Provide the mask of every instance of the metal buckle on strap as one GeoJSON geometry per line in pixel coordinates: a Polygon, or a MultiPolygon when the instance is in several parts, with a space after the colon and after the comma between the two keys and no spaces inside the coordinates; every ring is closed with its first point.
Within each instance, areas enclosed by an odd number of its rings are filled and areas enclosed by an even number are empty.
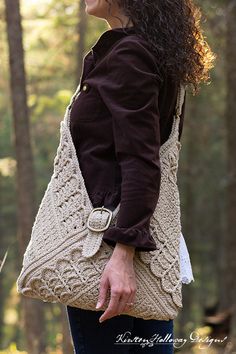
{"type": "Polygon", "coordinates": [[[101,207],[93,208],[89,215],[88,219],[87,220],[87,226],[91,231],[95,231],[100,232],[106,230],[109,226],[111,222],[112,218],[112,211],[103,206],[101,207]],[[101,227],[96,227],[96,223],[100,225],[104,223],[105,221],[105,225],[101,227]]]}

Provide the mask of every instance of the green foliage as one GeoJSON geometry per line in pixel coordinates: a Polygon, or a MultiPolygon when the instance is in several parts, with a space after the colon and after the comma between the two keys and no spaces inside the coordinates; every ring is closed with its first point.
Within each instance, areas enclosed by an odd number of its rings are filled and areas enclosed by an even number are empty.
{"type": "MultiPolygon", "coordinates": [[[[194,269],[195,281],[189,288],[191,296],[188,315],[184,331],[188,333],[202,322],[204,306],[214,303],[218,299],[220,263],[214,261],[216,257],[221,258],[220,247],[225,231],[225,187],[226,183],[225,168],[226,161],[225,150],[224,104],[225,98],[224,58],[222,54],[225,46],[224,2],[219,0],[209,1],[198,0],[199,5],[204,8],[204,12],[208,21],[204,23],[205,35],[218,56],[215,69],[211,73],[211,85],[203,87],[199,97],[188,96],[185,124],[183,131],[179,178],[183,215],[183,233],[190,251],[194,269]]],[[[77,46],[78,2],[70,0],[23,0],[22,5],[28,100],[30,116],[32,143],[37,179],[37,203],[39,203],[52,172],[52,165],[59,139],[59,125],[76,83],[77,46]]],[[[0,353],[8,354],[25,353],[16,349],[23,343],[22,325],[18,326],[19,312],[19,299],[16,294],[14,285],[19,268],[19,258],[16,234],[17,230],[16,203],[14,137],[10,97],[8,59],[7,46],[3,10],[0,2],[0,180],[0,234],[0,260],[10,245],[8,256],[2,271],[0,281],[0,313],[4,306],[4,328],[0,330],[4,335],[4,341],[0,341],[0,353]]],[[[61,341],[60,312],[59,307],[49,305],[46,310],[48,341],[51,353],[59,354],[61,341]]],[[[86,41],[86,52],[93,45],[101,33],[107,29],[105,22],[89,17],[86,41]]],[[[180,332],[181,326],[176,323],[176,327],[180,332]]]]}
{"type": "MultiPolygon", "coordinates": [[[[37,204],[39,204],[52,172],[52,165],[59,139],[59,125],[64,116],[65,109],[69,102],[77,80],[75,73],[77,64],[77,46],[78,36],[77,32],[79,3],[71,0],[56,1],[52,0],[21,0],[23,19],[25,59],[27,78],[28,103],[30,114],[32,144],[37,178],[37,204]]],[[[19,327],[19,317],[13,317],[19,313],[19,299],[14,285],[21,265],[21,260],[18,253],[17,240],[17,226],[16,203],[14,134],[9,79],[8,54],[3,3],[0,2],[0,49],[1,53],[0,60],[0,196],[0,260],[2,260],[7,249],[9,248],[8,254],[1,273],[0,284],[0,317],[4,322],[0,322],[0,349],[5,353],[21,353],[15,348],[24,347],[22,328],[22,322],[19,327]]],[[[59,354],[61,345],[61,326],[59,316],[60,312],[57,306],[51,307],[49,304],[46,314],[47,318],[48,334],[47,342],[50,347],[49,352],[59,354]]],[[[88,24],[88,34],[86,38],[86,51],[93,44],[101,32],[106,29],[104,21],[89,19],[88,24]]]]}

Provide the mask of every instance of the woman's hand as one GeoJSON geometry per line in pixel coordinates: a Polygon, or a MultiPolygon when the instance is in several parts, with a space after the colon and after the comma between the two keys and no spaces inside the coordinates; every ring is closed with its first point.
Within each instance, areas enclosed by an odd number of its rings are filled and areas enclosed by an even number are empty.
{"type": "Polygon", "coordinates": [[[100,282],[100,289],[98,301],[96,308],[100,308],[104,303],[106,299],[107,293],[110,285],[110,293],[111,295],[109,304],[107,308],[98,321],[101,322],[112,317],[120,314],[125,311],[128,311],[129,307],[126,303],[134,302],[135,295],[136,291],[136,278],[134,269],[133,264],[133,259],[135,252],[135,248],[133,247],[118,243],[117,243],[115,247],[112,255],[105,267],[102,274],[100,282]]]}

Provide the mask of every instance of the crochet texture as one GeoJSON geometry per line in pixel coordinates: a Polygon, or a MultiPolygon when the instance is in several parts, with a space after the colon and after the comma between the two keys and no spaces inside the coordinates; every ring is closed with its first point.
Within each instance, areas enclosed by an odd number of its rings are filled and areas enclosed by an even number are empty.
{"type": "MultiPolygon", "coordinates": [[[[80,92],[79,87],[72,97],[63,119],[60,123],[60,141],[54,161],[54,169],[33,224],[31,237],[24,254],[22,268],[17,280],[17,291],[28,297],[39,299],[45,302],[61,303],[72,306],[95,311],[99,290],[99,284],[102,272],[113,251],[113,247],[108,245],[102,240],[103,232],[89,230],[86,225],[87,219],[93,207],[87,192],[70,132],[69,126],[70,120],[70,110],[75,99],[80,92]]],[[[161,181],[159,199],[150,221],[150,231],[157,245],[157,250],[147,252],[135,251],[134,266],[136,274],[137,290],[134,304],[126,314],[139,318],[165,320],[174,319],[182,306],[179,248],[181,229],[180,203],[177,179],[179,152],[181,145],[178,140],[179,122],[185,92],[185,88],[182,84],[179,90],[171,133],[168,139],[160,148],[161,181]]],[[[93,225],[104,226],[105,218],[105,213],[95,212],[92,221],[93,225]]],[[[115,225],[120,207],[120,203],[113,212],[111,225],[115,225]]],[[[105,310],[109,302],[109,295],[102,309],[105,310]]]]}

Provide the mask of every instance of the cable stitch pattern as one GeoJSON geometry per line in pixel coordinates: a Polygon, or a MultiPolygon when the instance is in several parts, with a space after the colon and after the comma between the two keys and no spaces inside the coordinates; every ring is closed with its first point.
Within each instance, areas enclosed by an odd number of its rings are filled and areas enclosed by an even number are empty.
{"type": "MultiPolygon", "coordinates": [[[[54,160],[54,170],[42,200],[32,228],[31,237],[24,254],[21,272],[17,280],[17,291],[26,296],[39,299],[46,302],[59,302],[63,304],[96,311],[95,307],[99,292],[99,283],[102,272],[114,249],[102,240],[103,232],[92,231],[86,227],[87,219],[93,207],[88,195],[75,150],[69,128],[71,106],[81,88],[77,88],[66,111],[64,118],[60,123],[60,140],[54,160]]],[[[160,149],[161,177],[160,193],[157,205],[150,222],[150,231],[156,242],[157,250],[148,252],[136,251],[134,261],[137,283],[136,299],[133,306],[126,314],[139,318],[166,320],[175,318],[182,307],[182,303],[179,250],[181,230],[181,220],[179,193],[177,182],[177,176],[179,153],[181,145],[178,139],[178,132],[180,117],[185,91],[185,87],[181,84],[177,100],[175,114],[170,136],[160,149]]],[[[115,225],[120,207],[120,203],[113,212],[111,225],[115,225]]],[[[95,217],[95,223],[101,225],[103,221],[98,213],[95,217]]],[[[109,297],[102,308],[104,311],[109,301],[109,297]]]]}

